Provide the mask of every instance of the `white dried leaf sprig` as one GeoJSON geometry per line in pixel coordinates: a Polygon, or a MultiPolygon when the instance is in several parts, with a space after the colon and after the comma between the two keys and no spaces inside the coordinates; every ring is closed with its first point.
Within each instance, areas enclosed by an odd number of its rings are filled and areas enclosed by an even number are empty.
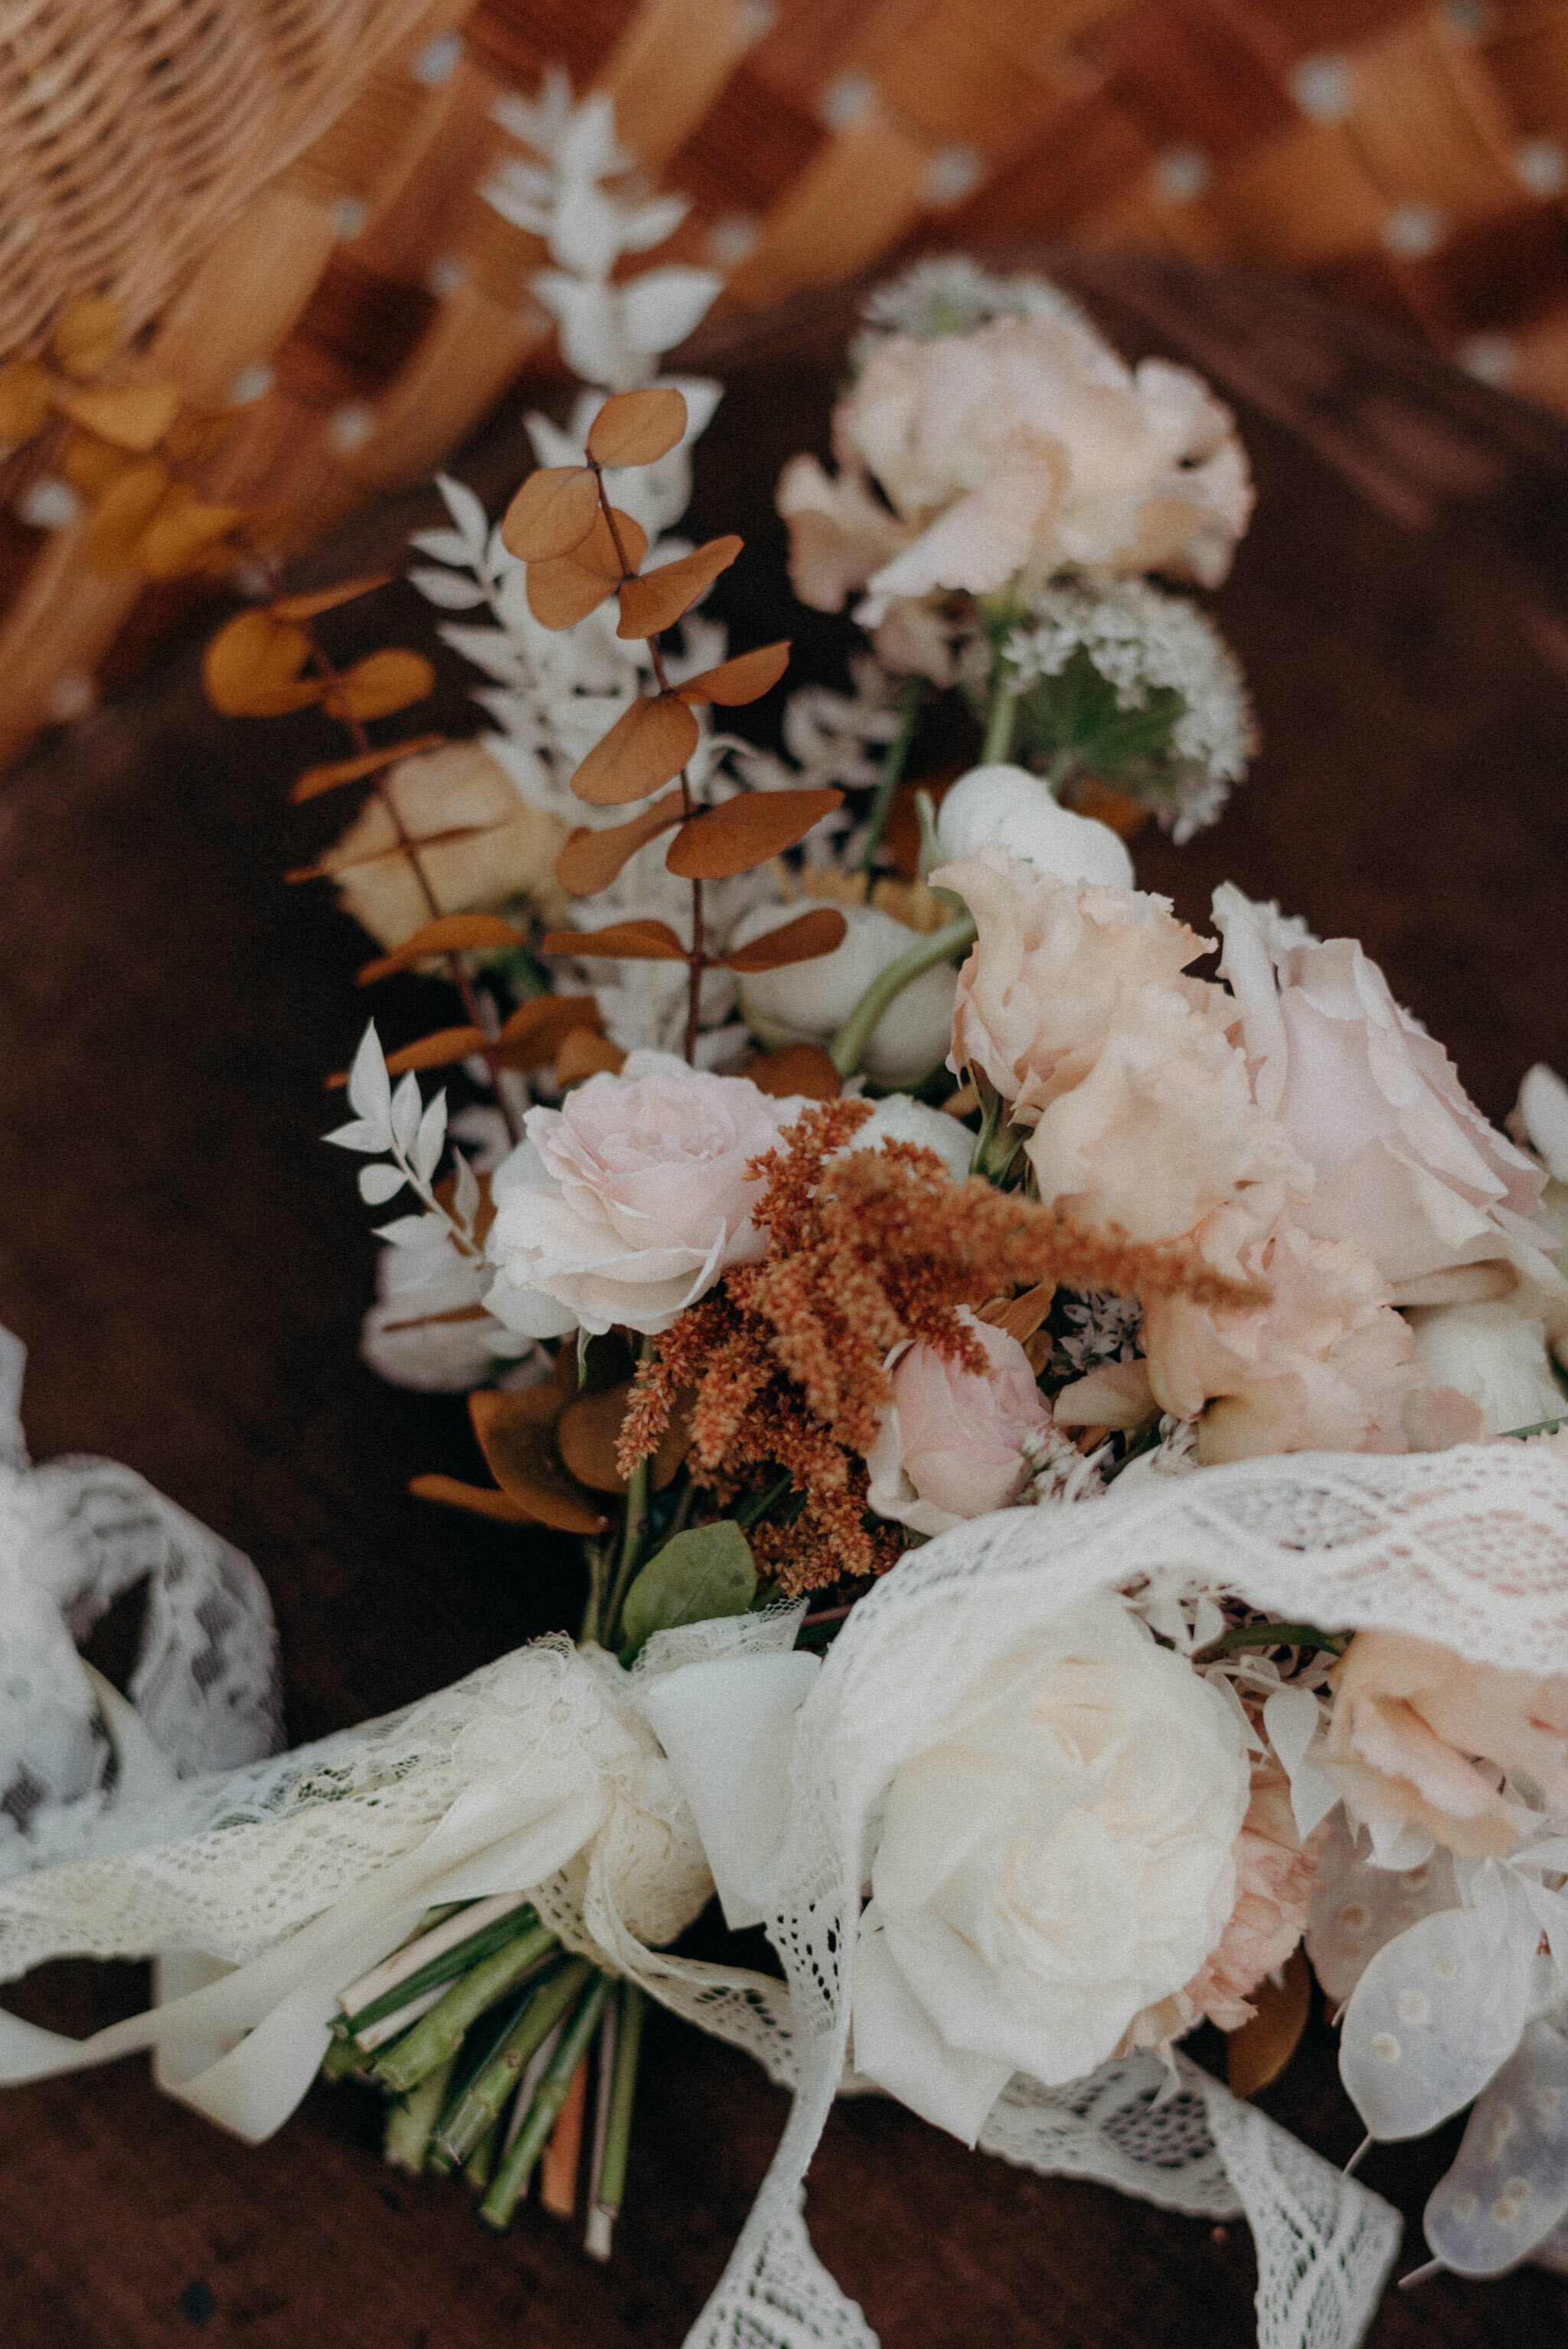
{"type": "Polygon", "coordinates": [[[405,1215],[377,1229],[377,1236],[398,1247],[441,1252],[441,1271],[447,1270],[449,1243],[466,1257],[482,1259],[483,1250],[474,1228],[481,1194],[468,1158],[455,1151],[455,1186],[450,1210],[438,1199],[432,1184],[448,1140],[445,1090],[425,1105],[415,1075],[407,1073],[394,1090],[374,1021],[369,1022],[357,1050],[348,1078],[347,1099],[357,1116],[324,1137],[329,1143],[382,1162],[363,1166],[358,1178],[361,1195],[372,1206],[385,1206],[407,1186],[421,1203],[424,1213],[405,1215]]]}

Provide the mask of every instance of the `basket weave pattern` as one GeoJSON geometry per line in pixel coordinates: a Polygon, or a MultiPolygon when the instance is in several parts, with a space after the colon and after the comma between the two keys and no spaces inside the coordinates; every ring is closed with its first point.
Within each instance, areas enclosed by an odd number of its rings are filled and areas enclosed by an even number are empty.
{"type": "MultiPolygon", "coordinates": [[[[1284,270],[1406,321],[1485,377],[1568,410],[1568,0],[16,0],[0,30],[0,357],[36,345],[54,308],[86,290],[112,289],[146,338],[146,366],[179,378],[194,405],[247,404],[209,485],[214,494],[287,514],[302,546],[377,492],[419,478],[474,426],[525,367],[548,358],[551,324],[526,296],[542,248],[489,209],[477,188],[509,142],[491,117],[503,89],[532,89],[552,62],[614,96],[624,144],[694,207],[665,254],[722,268],[733,304],[758,305],[927,246],[1041,234],[1284,270]]],[[[92,676],[124,670],[169,604],[127,582],[86,573],[80,522],[46,533],[16,518],[40,460],[23,450],[0,470],[0,758],[90,698],[92,676]]]]}

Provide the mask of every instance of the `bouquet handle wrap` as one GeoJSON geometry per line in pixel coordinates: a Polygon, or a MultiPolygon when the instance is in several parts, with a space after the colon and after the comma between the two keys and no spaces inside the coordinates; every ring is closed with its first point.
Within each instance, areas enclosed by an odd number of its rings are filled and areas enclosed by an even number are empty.
{"type": "MultiPolygon", "coordinates": [[[[236,1968],[206,1989],[77,2044],[13,2023],[0,2042],[0,2075],[15,2079],[97,2061],[136,2046],[232,2043],[177,2092],[248,2136],[277,2127],[314,2074],[337,1988],[391,1948],[432,1900],[527,1889],[566,1944],[639,1980],[668,2006],[753,2053],[797,2092],[783,2139],[720,2285],[689,2336],[688,2349],[871,2349],[875,2336],[811,2253],[799,2208],[804,2174],[846,2070],[857,1927],[876,1810],[909,1730],[1010,1642],[1090,1592],[1171,1575],[1183,1588],[1236,1595],[1282,1619],[1412,1630],[1498,1666],[1535,1669],[1568,1654],[1568,1457],[1550,1444],[1500,1444],[1398,1458],[1315,1454],[1257,1460],[1155,1483],[1121,1499],[979,1518],[913,1552],[855,1609],[796,1715],[788,1827],[765,1907],[789,1984],[660,1954],[712,1889],[692,1814],[642,1712],[638,1682],[663,1669],[789,1645],[795,1618],[746,1617],[651,1641],[646,1672],[627,1674],[597,1651],[547,1640],[391,1718],[263,1764],[174,1787],[132,1820],[119,1813],[96,1856],[0,1887],[0,1977],[58,1955],[201,1951],[236,1968]]],[[[1045,2172],[1083,2175],[1214,2220],[1246,2214],[1258,2247],[1260,2340],[1266,2349],[1354,2349],[1370,2317],[1399,2239],[1396,2213],[1180,2057],[1175,2083],[1146,2054],[1056,2090],[1015,2078],[985,2122],[983,2147],[1045,2172]]]]}

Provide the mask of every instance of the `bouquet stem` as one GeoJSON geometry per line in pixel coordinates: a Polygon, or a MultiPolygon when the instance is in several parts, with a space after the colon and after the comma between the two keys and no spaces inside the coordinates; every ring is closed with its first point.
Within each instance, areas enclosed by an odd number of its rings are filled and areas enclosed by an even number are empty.
{"type": "Polygon", "coordinates": [[[492,2057],[468,2088],[455,2112],[438,2131],[438,2144],[454,2167],[462,2166],[499,2119],[531,2056],[579,1995],[592,1971],[586,1959],[573,1960],[543,1981],[532,1992],[524,2010],[492,2057]]]}
{"type": "Polygon", "coordinates": [[[482,1960],[451,1985],[437,2005],[376,2063],[376,2075],[384,2086],[407,2093],[456,2053],[470,2025],[521,1980],[521,1976],[557,1946],[555,1935],[537,1923],[533,1930],[482,1960]]]}
{"type": "Polygon", "coordinates": [[[586,2053],[613,1986],[610,1976],[598,1974],[565,2031],[516,2138],[505,2156],[480,2208],[480,2217],[499,2232],[508,2225],[569,2093],[574,2075],[586,2053]]]}
{"type": "Polygon", "coordinates": [[[595,2145],[595,2175],[590,2189],[591,2203],[585,2249],[602,2261],[610,2257],[614,2226],[624,2199],[627,2158],[646,1994],[636,1983],[623,1981],[617,1995],[612,2063],[606,2065],[608,2086],[602,2074],[601,2096],[603,2139],[595,2145]]]}
{"type": "Polygon", "coordinates": [[[449,2063],[428,2075],[407,2097],[389,2104],[384,2133],[384,2158],[388,2164],[416,2177],[423,2170],[433,2127],[445,2095],[451,2066],[449,2063]]]}

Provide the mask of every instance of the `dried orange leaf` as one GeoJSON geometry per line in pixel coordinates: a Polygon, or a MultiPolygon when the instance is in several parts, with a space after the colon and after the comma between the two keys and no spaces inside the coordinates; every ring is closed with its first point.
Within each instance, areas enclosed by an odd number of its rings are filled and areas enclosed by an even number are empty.
{"type": "Polygon", "coordinates": [[[199,567],[246,517],[243,508],[206,503],[199,500],[187,483],[173,482],[144,531],[138,550],[140,565],[152,579],[172,579],[199,567]]]}
{"type": "Polygon", "coordinates": [[[574,1030],[564,1040],[555,1060],[554,1073],[558,1085],[564,1087],[598,1073],[620,1074],[628,1056],[607,1038],[585,1029],[574,1030]]]}
{"type": "Polygon", "coordinates": [[[57,396],[57,406],[74,422],[115,445],[141,453],[149,452],[164,435],[180,409],[180,392],[174,383],[155,381],[108,388],[93,388],[57,396]]]}
{"type": "Polygon", "coordinates": [[[54,326],[49,340],[50,356],[68,374],[80,379],[97,374],[114,355],[122,339],[123,328],[119,305],[104,295],[86,295],[70,304],[54,326]]]}
{"type": "Polygon", "coordinates": [[[578,547],[592,531],[599,514],[598,482],[587,467],[544,467],[528,477],[510,503],[501,524],[501,540],[511,553],[530,563],[560,558],[578,547]]]}
{"type": "Polygon", "coordinates": [[[516,1526],[540,1522],[504,1492],[472,1485],[441,1474],[426,1474],[410,1480],[408,1490],[414,1496],[463,1509],[470,1513],[516,1526]]]}
{"type": "Polygon", "coordinates": [[[819,908],[764,934],[745,946],[734,949],[721,957],[725,967],[742,974],[763,972],[831,953],[841,944],[847,931],[845,917],[835,909],[819,908]]]}
{"type": "Polygon", "coordinates": [[[819,821],[842,804],[843,793],[836,789],[744,792],[685,822],[672,843],[665,860],[668,871],[686,879],[718,879],[751,870],[800,840],[819,821]]]}
{"type": "Polygon", "coordinates": [[[209,701],[223,715],[273,716],[306,706],[321,697],[320,682],[298,675],[310,656],[310,640],[302,629],[282,622],[266,610],[253,610],[235,616],[209,642],[203,656],[203,679],[209,701]]]}
{"type": "Polygon", "coordinates": [[[51,383],[46,370],[36,361],[25,359],[15,362],[0,372],[0,444],[15,447],[28,442],[43,430],[49,419],[52,401],[51,383]]]}
{"type": "MultiPolygon", "coordinates": [[[[291,884],[325,877],[333,877],[407,854],[407,846],[397,842],[367,852],[346,851],[341,847],[326,851],[316,864],[286,872],[284,878],[291,884]]],[[[421,849],[450,845],[475,839],[501,827],[491,824],[456,827],[433,833],[418,833],[412,836],[408,844],[421,849]]]]}
{"type": "Polygon", "coordinates": [[[529,1513],[557,1530],[580,1534],[603,1533],[607,1522],[591,1495],[560,1463],[551,1427],[543,1422],[538,1391],[507,1393],[480,1389],[469,1396],[469,1415],[486,1462],[503,1491],[529,1513]]]}
{"type": "Polygon", "coordinates": [[[696,604],[720,573],[733,564],[745,543],[738,535],[728,534],[706,543],[690,554],[638,578],[625,581],[620,590],[620,616],[616,634],[622,639],[651,636],[670,626],[696,604]]]}
{"type": "Polygon", "coordinates": [[[682,393],[671,388],[646,388],[611,397],[597,414],[587,438],[588,455],[601,467],[640,466],[653,462],[675,447],[686,430],[687,409],[682,393]]]}
{"type": "Polygon", "coordinates": [[[72,431],[60,461],[60,471],[72,484],[93,501],[101,500],[115,481],[138,461],[126,452],[83,432],[72,431]]]}
{"type": "Polygon", "coordinates": [[[679,698],[692,705],[714,703],[726,707],[741,706],[761,698],[782,677],[788,667],[790,640],[780,640],[738,656],[717,667],[700,673],[674,688],[679,698]]]}
{"type": "Polygon", "coordinates": [[[637,918],[592,932],[567,930],[548,933],[541,944],[542,953],[636,959],[687,960],[686,953],[671,926],[659,920],[637,918]]]}
{"type": "Polygon", "coordinates": [[[474,1026],[464,1025],[438,1030],[386,1055],[388,1072],[394,1075],[457,1064],[482,1049],[486,1040],[482,1031],[474,1026]]]}
{"type": "Polygon", "coordinates": [[[622,581],[627,569],[634,572],[646,553],[646,534],[631,516],[613,508],[615,529],[626,559],[624,566],[603,510],[584,540],[568,554],[545,563],[531,563],[527,574],[527,595],[531,612],[542,626],[554,630],[573,626],[597,607],[622,581]]]}
{"type": "Polygon", "coordinates": [[[1298,1946],[1285,1963],[1281,1986],[1266,1977],[1248,1995],[1256,2011],[1251,2020],[1228,2035],[1228,2085],[1234,2095],[1247,2099],[1269,2085],[1284,2072],[1303,2035],[1310,2009],[1311,1972],[1305,1954],[1298,1946]]]}
{"type": "Polygon", "coordinates": [[[390,583],[397,574],[387,572],[360,576],[314,591],[305,591],[274,599],[271,607],[275,616],[289,621],[304,621],[365,595],[390,583]]]}
{"type": "Polygon", "coordinates": [[[326,697],[325,706],[333,717],[371,719],[390,715],[427,697],[434,690],[436,677],[432,664],[422,655],[402,648],[387,648],[366,657],[346,671],[326,697]]]}
{"type": "Polygon", "coordinates": [[[434,955],[473,950],[495,949],[526,943],[526,935],[512,924],[497,916],[473,913],[441,916],[425,924],[390,953],[364,966],[356,975],[356,984],[367,985],[434,955]]]}
{"type": "Polygon", "coordinates": [[[298,805],[336,787],[358,781],[400,760],[441,745],[445,738],[439,734],[427,734],[343,761],[315,766],[302,772],[291,789],[291,802],[298,805]]]}
{"type": "MultiPolygon", "coordinates": [[[[631,1392],[630,1380],[599,1392],[581,1395],[568,1404],[556,1425],[557,1447],[567,1468],[586,1486],[619,1496],[627,1487],[615,1464],[617,1445],[631,1392]]],[[[650,1482],[655,1491],[661,1491],[673,1480],[689,1447],[688,1413],[675,1413],[650,1463],[650,1482]]]]}
{"type": "Polygon", "coordinates": [[[685,802],[679,792],[667,794],[629,823],[595,831],[583,826],[573,831],[556,860],[555,875],[561,885],[577,896],[590,895],[609,886],[628,861],[646,842],[682,820],[685,802]]]}
{"type": "Polygon", "coordinates": [[[139,553],[144,533],[161,505],[170,484],[168,468],[158,459],[130,464],[112,483],[95,513],[88,539],[87,557],[93,569],[110,575],[140,568],[139,553]]]}
{"type": "Polygon", "coordinates": [[[568,1037],[575,1032],[598,1033],[603,1022],[595,999],[591,995],[573,996],[549,995],[532,999],[509,1016],[493,1050],[499,1065],[524,1071],[553,1061],[568,1037]]]}
{"type": "Polygon", "coordinates": [[[833,1100],[841,1093],[841,1078],[828,1053],[816,1045],[796,1043],[760,1056],[748,1062],[742,1072],[762,1092],[776,1098],[800,1095],[815,1100],[833,1100]]]}
{"type": "Polygon", "coordinates": [[[686,705],[671,695],[658,695],[636,699],[583,761],[572,778],[573,792],[589,803],[603,806],[623,805],[645,796],[679,774],[700,740],[697,721],[686,705]]]}

